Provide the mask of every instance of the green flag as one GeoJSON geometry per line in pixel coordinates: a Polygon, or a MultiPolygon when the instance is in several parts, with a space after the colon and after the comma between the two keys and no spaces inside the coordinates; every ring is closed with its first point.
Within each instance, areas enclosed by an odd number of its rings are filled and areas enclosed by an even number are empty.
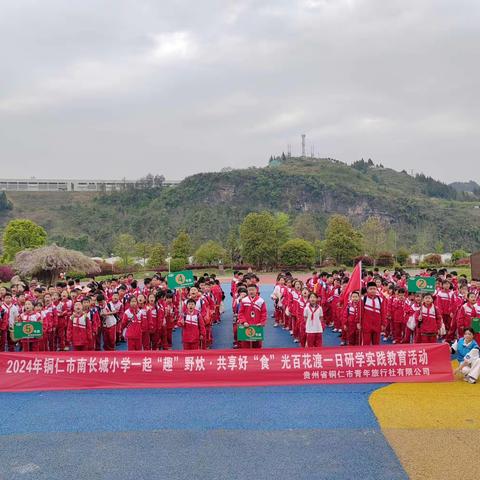
{"type": "Polygon", "coordinates": [[[42,337],[43,333],[43,326],[42,322],[16,322],[14,325],[14,329],[13,333],[15,340],[26,339],[33,339],[37,338],[42,337]]]}
{"type": "Polygon", "coordinates": [[[188,287],[192,287],[194,284],[194,280],[193,271],[189,270],[174,272],[167,274],[167,283],[169,289],[175,289],[188,287]]]}
{"type": "Polygon", "coordinates": [[[254,325],[246,327],[242,325],[239,325],[237,335],[238,341],[262,341],[264,338],[264,326],[254,326],[254,325]]]}

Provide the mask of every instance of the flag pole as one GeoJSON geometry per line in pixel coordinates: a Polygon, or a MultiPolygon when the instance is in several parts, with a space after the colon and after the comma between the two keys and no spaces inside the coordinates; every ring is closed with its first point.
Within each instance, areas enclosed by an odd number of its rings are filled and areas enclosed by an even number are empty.
{"type": "Polygon", "coordinates": [[[360,264],[359,273],[359,296],[360,300],[359,313],[359,319],[360,329],[358,329],[359,341],[359,345],[363,345],[362,324],[362,308],[363,304],[362,289],[362,275],[363,265],[361,259],[359,263],[360,264]]]}

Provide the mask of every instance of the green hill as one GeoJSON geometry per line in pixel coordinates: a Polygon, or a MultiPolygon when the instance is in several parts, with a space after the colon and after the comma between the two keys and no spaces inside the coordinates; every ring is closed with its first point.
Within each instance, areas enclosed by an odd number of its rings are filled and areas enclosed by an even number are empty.
{"type": "Polygon", "coordinates": [[[195,175],[185,178],[179,186],[98,194],[88,193],[35,193],[10,192],[6,195],[14,208],[0,211],[0,221],[3,226],[10,218],[22,217],[29,218],[44,226],[52,239],[63,245],[80,249],[94,255],[107,255],[111,252],[114,236],[120,233],[131,233],[139,240],[169,243],[176,235],[179,229],[186,229],[192,236],[196,244],[212,239],[223,242],[231,229],[237,227],[248,212],[265,210],[287,212],[294,221],[300,214],[313,224],[321,239],[328,217],[335,213],[345,214],[357,225],[370,216],[380,216],[397,234],[397,245],[430,250],[441,240],[448,251],[458,248],[476,250],[480,248],[480,203],[449,186],[422,175],[413,176],[364,161],[357,162],[352,166],[330,159],[287,159],[283,157],[272,159],[269,166],[195,175]]]}

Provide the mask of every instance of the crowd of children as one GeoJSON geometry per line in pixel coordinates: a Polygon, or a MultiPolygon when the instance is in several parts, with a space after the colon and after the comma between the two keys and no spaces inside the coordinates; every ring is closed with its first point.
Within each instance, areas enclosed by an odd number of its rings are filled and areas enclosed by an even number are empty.
{"type": "Polygon", "coordinates": [[[280,273],[271,296],[275,304],[275,325],[290,331],[293,341],[303,346],[308,345],[308,334],[321,333],[325,327],[330,327],[341,336],[341,345],[362,345],[379,344],[382,337],[395,343],[431,343],[443,338],[451,343],[456,339],[462,338],[465,329],[472,326],[473,320],[480,317],[480,281],[474,280],[469,284],[465,276],[458,277],[456,272],[447,273],[447,269],[422,271],[421,276],[436,277],[436,291],[430,294],[409,293],[407,288],[408,274],[403,271],[392,272],[385,270],[382,274],[377,269],[362,272],[361,288],[345,296],[344,292],[351,279],[346,271],[323,272],[319,275],[315,272],[305,283],[286,272],[280,273]],[[323,318],[319,326],[317,316],[323,318]]]}
{"type": "MultiPolygon", "coordinates": [[[[128,350],[167,350],[172,348],[172,332],[177,328],[182,329],[183,349],[208,349],[214,344],[212,325],[221,322],[225,299],[219,280],[213,275],[205,274],[196,280],[194,287],[169,291],[165,277],[157,273],[139,284],[132,275],[99,282],[92,282],[85,286],[74,280],[60,281],[55,286],[43,287],[34,280],[27,286],[19,282],[8,289],[0,286],[0,351],[40,351],[83,350],[114,350],[122,342],[126,341],[128,350]],[[40,338],[16,340],[13,326],[18,322],[42,322],[44,335],[40,338]]],[[[274,303],[274,326],[288,330],[294,343],[299,343],[301,347],[322,347],[322,333],[327,327],[338,333],[341,345],[378,345],[382,340],[405,344],[444,341],[462,349],[471,332],[473,345],[480,343],[478,330],[480,281],[473,280],[469,283],[466,277],[446,270],[423,270],[420,275],[436,278],[436,291],[431,294],[408,293],[408,274],[402,270],[374,270],[361,272],[360,289],[349,289],[350,274],[342,270],[312,275],[306,282],[295,278],[288,272],[280,272],[271,296],[274,303]]],[[[233,319],[233,348],[261,348],[262,341],[238,341],[238,327],[265,326],[267,322],[266,301],[260,296],[259,279],[252,271],[244,273],[236,271],[231,284],[233,319]]]]}
{"type": "Polygon", "coordinates": [[[185,349],[207,349],[213,344],[212,325],[219,322],[224,295],[219,282],[214,275],[206,274],[197,280],[195,286],[188,289],[169,290],[165,278],[160,274],[145,278],[140,286],[132,275],[100,282],[92,282],[85,286],[74,280],[60,281],[54,286],[42,287],[33,279],[28,287],[22,283],[13,284],[10,290],[0,286],[0,351],[60,351],[72,349],[77,350],[114,350],[122,342],[126,341],[128,350],[168,350],[172,348],[172,333],[175,328],[183,329],[183,344],[185,349]],[[41,322],[43,334],[40,338],[16,339],[14,325],[19,322],[41,322]]]}
{"type": "MultiPolygon", "coordinates": [[[[465,275],[458,276],[456,272],[449,272],[445,269],[437,270],[422,270],[419,276],[436,278],[435,292],[422,294],[408,292],[408,274],[402,270],[388,271],[373,270],[361,272],[360,288],[351,292],[347,290],[350,280],[349,274],[343,270],[330,273],[313,274],[305,283],[285,271],[279,274],[271,297],[275,304],[275,326],[288,330],[294,342],[304,347],[317,347],[322,345],[322,334],[328,326],[340,336],[341,345],[379,345],[382,339],[396,344],[449,342],[455,351],[466,342],[468,347],[475,350],[466,360],[475,360],[480,342],[480,297],[480,281],[474,279],[469,283],[465,275]]],[[[468,381],[474,382],[480,373],[480,360],[476,370],[471,371],[472,365],[463,365],[463,371],[468,371],[468,381]]]]}

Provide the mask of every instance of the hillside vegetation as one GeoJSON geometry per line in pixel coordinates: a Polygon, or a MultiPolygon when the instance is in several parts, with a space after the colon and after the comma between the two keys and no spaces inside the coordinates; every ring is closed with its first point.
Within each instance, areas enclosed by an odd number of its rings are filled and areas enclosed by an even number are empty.
{"type": "Polygon", "coordinates": [[[195,175],[188,177],[175,187],[161,187],[109,193],[39,193],[8,192],[7,196],[12,208],[0,210],[0,221],[2,226],[11,218],[29,218],[43,226],[51,239],[64,246],[76,248],[93,255],[110,255],[116,235],[129,232],[139,241],[170,243],[181,228],[191,234],[195,246],[210,239],[225,243],[228,233],[235,230],[248,212],[265,210],[288,213],[293,224],[301,219],[303,224],[311,224],[321,239],[329,216],[336,213],[347,215],[355,226],[372,216],[378,216],[396,235],[395,241],[398,247],[403,246],[425,252],[432,249],[441,241],[447,251],[462,248],[471,251],[480,249],[480,202],[442,183],[419,174],[415,177],[362,160],[351,166],[329,159],[279,158],[272,159],[269,166],[195,175]]]}

